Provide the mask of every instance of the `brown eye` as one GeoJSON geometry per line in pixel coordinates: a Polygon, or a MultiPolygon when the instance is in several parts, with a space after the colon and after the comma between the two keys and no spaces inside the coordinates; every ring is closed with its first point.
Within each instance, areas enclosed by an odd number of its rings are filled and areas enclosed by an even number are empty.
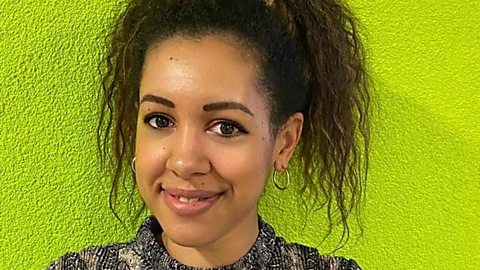
{"type": "Polygon", "coordinates": [[[147,116],[145,120],[145,124],[146,123],[152,127],[158,129],[167,128],[173,125],[172,121],[167,117],[162,115],[154,115],[150,116],[147,116]]]}
{"type": "Polygon", "coordinates": [[[220,131],[222,135],[230,135],[234,134],[237,129],[233,124],[229,123],[221,123],[220,126],[220,131]]]}
{"type": "Polygon", "coordinates": [[[225,121],[220,121],[215,123],[210,129],[210,131],[224,137],[231,137],[238,136],[244,134],[248,134],[248,133],[243,127],[236,123],[231,121],[229,121],[223,120],[225,121]]]}

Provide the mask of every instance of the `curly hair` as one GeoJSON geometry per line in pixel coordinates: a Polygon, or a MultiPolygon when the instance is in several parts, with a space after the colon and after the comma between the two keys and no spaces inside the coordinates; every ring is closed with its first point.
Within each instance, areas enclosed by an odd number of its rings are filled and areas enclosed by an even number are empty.
{"type": "MultiPolygon", "coordinates": [[[[109,37],[109,47],[103,65],[103,86],[101,111],[97,134],[98,145],[103,165],[110,164],[113,171],[110,198],[110,206],[115,216],[121,221],[116,210],[121,182],[125,188],[127,182],[132,180],[128,196],[132,197],[136,182],[128,169],[135,150],[136,117],[138,112],[139,86],[143,63],[148,48],[164,40],[178,35],[199,37],[215,34],[232,37],[241,45],[255,53],[260,67],[259,81],[262,93],[270,108],[271,132],[274,136],[288,118],[296,112],[302,112],[305,120],[300,142],[295,154],[295,163],[302,175],[299,191],[300,197],[313,208],[326,210],[329,235],[336,224],[343,224],[343,233],[339,245],[348,241],[350,230],[348,219],[351,213],[359,213],[362,200],[364,196],[368,168],[370,87],[365,62],[365,53],[358,34],[358,22],[347,6],[339,0],[244,0],[131,0],[118,19],[109,37]]],[[[134,217],[135,221],[146,207],[143,202],[134,217]]]]}

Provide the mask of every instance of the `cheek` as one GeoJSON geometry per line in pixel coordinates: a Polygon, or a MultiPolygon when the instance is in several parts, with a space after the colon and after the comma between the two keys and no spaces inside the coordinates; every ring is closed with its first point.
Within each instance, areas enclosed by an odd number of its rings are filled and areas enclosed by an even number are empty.
{"type": "Polygon", "coordinates": [[[212,164],[220,175],[233,186],[234,190],[248,190],[254,195],[258,195],[262,192],[271,167],[271,154],[270,147],[264,143],[260,142],[238,147],[226,147],[222,151],[218,151],[214,158],[212,158],[212,164]]]}
{"type": "Polygon", "coordinates": [[[167,157],[166,144],[165,140],[161,140],[150,138],[146,132],[142,133],[141,131],[137,133],[135,154],[136,158],[136,170],[137,182],[139,186],[149,185],[160,175],[165,171],[165,165],[167,157]]]}

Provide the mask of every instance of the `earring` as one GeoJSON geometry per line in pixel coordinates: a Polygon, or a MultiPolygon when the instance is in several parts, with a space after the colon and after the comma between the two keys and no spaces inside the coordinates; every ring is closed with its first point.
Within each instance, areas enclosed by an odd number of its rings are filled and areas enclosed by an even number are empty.
{"type": "Polygon", "coordinates": [[[132,160],[131,165],[130,163],[131,167],[131,170],[135,173],[136,173],[135,164],[136,158],[135,156],[132,160]]]}
{"type": "Polygon", "coordinates": [[[284,190],[288,188],[290,181],[290,176],[288,170],[289,169],[285,169],[286,177],[286,183],[283,185],[279,185],[277,182],[276,176],[277,170],[274,169],[272,179],[273,177],[273,181],[276,188],[280,190],[284,190]]]}

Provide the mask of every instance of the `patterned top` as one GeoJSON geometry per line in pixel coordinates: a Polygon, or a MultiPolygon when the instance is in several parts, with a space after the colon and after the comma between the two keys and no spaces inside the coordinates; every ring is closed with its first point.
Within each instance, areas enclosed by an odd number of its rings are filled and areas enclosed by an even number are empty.
{"type": "MultiPolygon", "coordinates": [[[[67,253],[48,266],[47,270],[91,270],[95,269],[136,270],[158,270],[162,269],[191,270],[208,270],[203,268],[190,267],[179,262],[170,256],[164,247],[156,242],[155,235],[163,231],[155,217],[150,216],[142,224],[134,239],[127,243],[117,243],[107,246],[89,247],[79,253],[67,253]]],[[[271,270],[275,269],[282,270],[320,269],[331,270],[361,270],[354,260],[326,255],[320,255],[316,249],[293,243],[288,243],[282,238],[276,236],[272,227],[259,218],[259,236],[248,253],[238,261],[230,265],[217,268],[207,268],[211,270],[232,270],[236,269],[259,270],[271,270]]]]}

